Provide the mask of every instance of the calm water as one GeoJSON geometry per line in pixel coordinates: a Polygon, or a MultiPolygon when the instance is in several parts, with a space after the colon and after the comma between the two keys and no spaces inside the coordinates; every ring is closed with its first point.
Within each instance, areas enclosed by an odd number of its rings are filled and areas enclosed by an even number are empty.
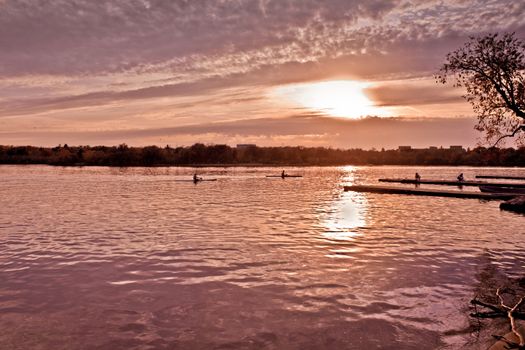
{"type": "Polygon", "coordinates": [[[468,179],[475,174],[521,174],[517,169],[370,167],[298,168],[286,170],[304,175],[302,179],[268,179],[263,175],[280,173],[278,168],[199,168],[200,174],[219,181],[196,184],[174,180],[189,179],[192,168],[57,168],[41,166],[0,166],[0,349],[416,349],[484,349],[490,341],[492,323],[486,323],[479,332],[472,327],[467,304],[488,281],[520,276],[525,270],[525,216],[498,210],[499,203],[462,199],[352,193],[342,191],[342,184],[375,183],[378,177],[412,177],[416,170],[425,178],[454,178],[461,170],[468,179]]]}

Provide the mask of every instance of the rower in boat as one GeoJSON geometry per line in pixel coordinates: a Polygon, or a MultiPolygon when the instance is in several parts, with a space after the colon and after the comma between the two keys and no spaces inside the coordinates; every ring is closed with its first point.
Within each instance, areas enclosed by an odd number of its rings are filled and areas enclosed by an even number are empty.
{"type": "Polygon", "coordinates": [[[300,178],[304,176],[300,175],[295,175],[287,174],[284,170],[278,175],[266,175],[267,178],[283,178],[281,179],[290,178],[300,178]]]}
{"type": "Polygon", "coordinates": [[[419,173],[417,171],[415,174],[415,186],[417,189],[420,185],[421,177],[419,173]]]}
{"type": "Polygon", "coordinates": [[[463,182],[464,181],[464,177],[463,173],[461,173],[457,176],[457,180],[460,182],[463,182]]]}
{"type": "Polygon", "coordinates": [[[193,182],[196,183],[199,181],[202,181],[202,178],[197,176],[197,173],[194,173],[193,178],[193,182]]]}

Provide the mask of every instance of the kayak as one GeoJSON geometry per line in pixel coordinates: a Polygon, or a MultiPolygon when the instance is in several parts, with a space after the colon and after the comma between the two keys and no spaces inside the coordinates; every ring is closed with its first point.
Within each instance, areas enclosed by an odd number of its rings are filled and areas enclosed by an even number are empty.
{"type": "Polygon", "coordinates": [[[508,186],[510,187],[501,187],[486,185],[482,185],[484,186],[479,186],[479,188],[481,192],[490,193],[509,193],[516,194],[525,195],[525,188],[519,188],[508,186]]]}
{"type": "Polygon", "coordinates": [[[197,180],[173,180],[176,182],[195,182],[212,181],[217,181],[217,179],[199,179],[197,180]]]}
{"type": "Polygon", "coordinates": [[[287,175],[281,176],[283,175],[266,175],[266,177],[273,178],[300,178],[304,176],[301,175],[287,175]]]}

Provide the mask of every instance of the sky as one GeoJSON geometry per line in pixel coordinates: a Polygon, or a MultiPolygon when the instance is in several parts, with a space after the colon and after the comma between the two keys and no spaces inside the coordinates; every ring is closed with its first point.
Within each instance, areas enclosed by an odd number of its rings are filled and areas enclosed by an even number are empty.
{"type": "Polygon", "coordinates": [[[473,129],[475,117],[470,105],[462,99],[462,89],[436,83],[434,76],[444,62],[446,54],[461,46],[469,37],[494,32],[515,32],[518,38],[525,38],[525,2],[512,0],[447,0],[439,1],[391,0],[192,0],[0,0],[0,144],[51,146],[66,143],[70,145],[170,145],[254,143],[263,146],[299,145],[350,148],[394,148],[400,145],[419,147],[456,145],[475,146],[482,135],[473,129]]]}

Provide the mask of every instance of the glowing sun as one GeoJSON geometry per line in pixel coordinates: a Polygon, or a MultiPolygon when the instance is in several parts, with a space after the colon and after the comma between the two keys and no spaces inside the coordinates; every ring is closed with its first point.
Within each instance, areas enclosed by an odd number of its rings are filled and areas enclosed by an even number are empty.
{"type": "Polygon", "coordinates": [[[338,80],[336,81],[327,81],[321,82],[290,85],[279,87],[276,91],[277,95],[285,98],[290,101],[300,105],[305,108],[321,112],[332,116],[352,118],[357,118],[370,115],[379,116],[385,115],[386,111],[376,106],[364,93],[363,89],[371,85],[367,83],[344,80],[338,80]]]}

